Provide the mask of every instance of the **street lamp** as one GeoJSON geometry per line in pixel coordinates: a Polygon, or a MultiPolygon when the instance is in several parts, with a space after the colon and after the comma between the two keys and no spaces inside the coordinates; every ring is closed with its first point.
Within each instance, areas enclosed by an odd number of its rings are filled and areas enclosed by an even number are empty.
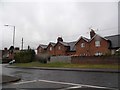
{"type": "Polygon", "coordinates": [[[15,26],[11,25],[3,25],[5,26],[9,26],[13,27],[13,46],[14,48],[15,38],[15,26]]]}

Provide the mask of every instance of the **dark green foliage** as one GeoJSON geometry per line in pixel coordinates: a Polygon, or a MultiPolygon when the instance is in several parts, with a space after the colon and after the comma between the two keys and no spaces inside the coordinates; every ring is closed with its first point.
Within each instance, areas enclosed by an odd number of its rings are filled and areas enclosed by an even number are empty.
{"type": "Polygon", "coordinates": [[[46,53],[42,54],[36,56],[37,61],[39,61],[41,63],[48,63],[46,62],[50,61],[50,55],[46,53]]]}
{"type": "Polygon", "coordinates": [[[115,55],[120,56],[120,51],[117,51],[115,54],[115,55]]]}
{"type": "Polygon", "coordinates": [[[34,50],[23,50],[21,51],[16,53],[14,59],[15,57],[16,62],[19,63],[25,63],[32,62],[34,60],[35,54],[34,50]]]}

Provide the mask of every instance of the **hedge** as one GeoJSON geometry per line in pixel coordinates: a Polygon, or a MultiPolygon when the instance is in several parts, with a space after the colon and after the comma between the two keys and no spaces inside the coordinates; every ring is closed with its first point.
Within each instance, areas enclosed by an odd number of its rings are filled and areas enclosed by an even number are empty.
{"type": "Polygon", "coordinates": [[[23,51],[17,52],[14,57],[17,64],[18,63],[25,63],[32,62],[34,60],[35,56],[35,51],[33,50],[25,50],[23,51]]]}

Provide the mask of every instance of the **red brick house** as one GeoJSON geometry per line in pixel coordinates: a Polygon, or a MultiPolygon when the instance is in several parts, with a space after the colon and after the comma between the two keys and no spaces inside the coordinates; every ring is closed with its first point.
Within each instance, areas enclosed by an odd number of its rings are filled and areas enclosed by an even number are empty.
{"type": "Polygon", "coordinates": [[[39,45],[37,49],[37,53],[43,53],[47,52],[51,55],[68,55],[83,56],[92,56],[96,55],[96,56],[100,55],[113,54],[117,51],[116,50],[120,48],[120,42],[118,38],[120,38],[120,35],[115,35],[106,37],[102,37],[94,32],[95,31],[91,29],[90,33],[90,37],[92,38],[89,39],[81,36],[77,41],[71,42],[63,42],[63,41],[62,37],[58,37],[57,42],[58,43],[49,43],[47,47],[47,45],[39,45]]]}
{"type": "Polygon", "coordinates": [[[75,54],[75,47],[74,47],[76,42],[63,42],[63,39],[60,37],[58,37],[56,45],[54,46],[55,54],[56,55],[71,55],[75,54]]]}
{"type": "Polygon", "coordinates": [[[55,55],[55,52],[54,47],[56,43],[50,42],[48,45],[46,51],[47,49],[48,54],[53,55],[55,55]]]}
{"type": "Polygon", "coordinates": [[[90,47],[89,45],[90,49],[89,47],[90,54],[91,56],[96,55],[96,56],[101,55],[105,55],[110,53],[110,48],[109,50],[110,46],[110,41],[107,39],[98,35],[99,34],[95,34],[91,39],[89,42],[90,47]]]}
{"type": "Polygon", "coordinates": [[[47,52],[46,48],[47,50],[47,45],[40,44],[37,48],[37,54],[39,54],[47,52]]]}
{"type": "Polygon", "coordinates": [[[66,55],[66,51],[68,50],[68,46],[67,43],[63,42],[63,41],[62,37],[58,37],[56,45],[54,46],[55,54],[56,55],[66,55]]]}
{"type": "Polygon", "coordinates": [[[57,42],[57,43],[54,48],[55,52],[55,55],[74,55],[75,54],[75,50],[74,45],[71,45],[76,43],[74,42],[68,42],[70,43],[64,42],[57,42]]]}
{"type": "Polygon", "coordinates": [[[57,42],[54,48],[55,52],[55,55],[66,55],[66,51],[68,50],[68,45],[64,42],[57,42]]]}
{"type": "Polygon", "coordinates": [[[94,56],[95,55],[96,56],[101,55],[105,55],[109,53],[110,53],[110,48],[109,50],[110,46],[110,41],[106,38],[102,37],[97,34],[92,30],[91,29],[90,35],[91,39],[86,39],[88,38],[82,37],[80,38],[75,45],[76,47],[76,54],[74,55],[81,56],[94,56]]]}
{"type": "Polygon", "coordinates": [[[90,56],[89,47],[89,39],[86,38],[81,36],[78,40],[75,45],[76,50],[76,54],[74,55],[79,56],[90,56]]]}

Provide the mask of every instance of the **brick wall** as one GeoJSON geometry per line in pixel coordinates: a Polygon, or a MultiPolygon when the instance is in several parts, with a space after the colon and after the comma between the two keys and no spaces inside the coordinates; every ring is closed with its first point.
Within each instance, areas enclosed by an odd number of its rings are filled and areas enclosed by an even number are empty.
{"type": "Polygon", "coordinates": [[[53,46],[50,44],[49,44],[47,48],[47,52],[51,55],[55,55],[55,51],[53,46]],[[51,47],[51,51],[50,49],[51,47]]]}
{"type": "Polygon", "coordinates": [[[90,54],[91,56],[95,55],[95,53],[99,52],[103,54],[104,55],[111,52],[110,51],[108,48],[109,48],[109,42],[106,40],[98,36],[97,36],[91,41],[90,41],[89,45],[90,43],[90,50],[89,48],[90,54]],[[100,46],[98,47],[95,46],[95,41],[96,41],[99,40],[100,42],[100,46]]]}
{"type": "Polygon", "coordinates": [[[55,51],[55,55],[66,55],[67,53],[66,52],[68,48],[69,47],[66,47],[60,43],[57,43],[57,44],[54,49],[55,51]],[[60,50],[59,48],[60,46],[60,50]]]}
{"type": "Polygon", "coordinates": [[[47,51],[45,49],[39,46],[37,49],[37,54],[45,53],[47,51]]]}
{"type": "Polygon", "coordinates": [[[85,57],[84,55],[83,57],[77,56],[72,56],[71,59],[71,63],[78,64],[120,64],[120,60],[119,62],[120,58],[120,55],[119,57],[117,56],[100,56],[102,57],[89,56],[85,57]]]}
{"type": "Polygon", "coordinates": [[[75,46],[76,48],[76,54],[74,55],[79,56],[95,56],[93,55],[97,54],[101,55],[100,54],[102,55],[109,54],[110,53],[109,46],[109,41],[104,38],[100,37],[102,36],[97,35],[90,40],[92,41],[89,41],[89,42],[85,40],[82,38],[77,42],[75,46]],[[98,41],[100,42],[100,46],[96,47],[95,42],[98,41]],[[84,44],[84,47],[81,47],[81,44],[84,44]]]}
{"type": "Polygon", "coordinates": [[[89,43],[82,39],[76,44],[76,55],[79,56],[89,56],[90,55],[89,52],[89,43]],[[81,45],[83,42],[85,46],[83,47],[81,47],[81,45]]]}
{"type": "Polygon", "coordinates": [[[74,51],[70,51],[66,52],[67,56],[75,55],[77,53],[74,51]]]}

